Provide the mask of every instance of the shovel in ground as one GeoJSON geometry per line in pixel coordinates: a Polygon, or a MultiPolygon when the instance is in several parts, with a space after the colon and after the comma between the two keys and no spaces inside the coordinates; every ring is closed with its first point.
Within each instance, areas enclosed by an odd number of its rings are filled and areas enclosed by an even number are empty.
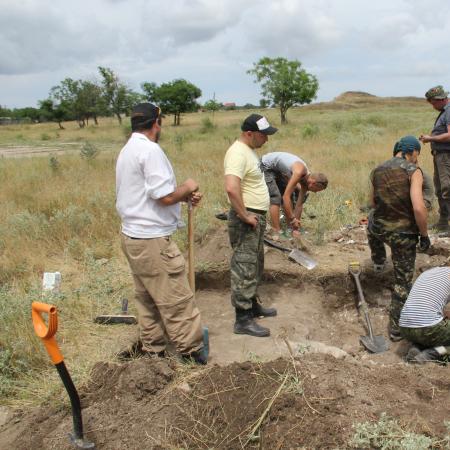
{"type": "Polygon", "coordinates": [[[366,349],[373,353],[381,353],[387,351],[389,348],[389,344],[382,335],[374,335],[369,315],[368,307],[364,297],[359,277],[361,273],[360,262],[353,262],[349,264],[349,273],[353,276],[357,288],[359,301],[358,300],[357,307],[358,311],[363,313],[364,315],[366,325],[369,335],[367,336],[360,336],[360,341],[366,349]]]}
{"type": "Polygon", "coordinates": [[[120,314],[110,314],[97,316],[94,320],[95,323],[108,325],[121,324],[127,324],[132,325],[137,323],[136,317],[132,315],[129,315],[128,310],[128,301],[125,297],[122,301],[122,309],[120,314]]]}
{"type": "Polygon", "coordinates": [[[289,253],[288,258],[296,262],[304,267],[309,270],[311,270],[318,265],[316,261],[304,252],[296,249],[287,248],[271,240],[264,238],[264,242],[268,245],[272,247],[280,250],[289,253]]]}
{"type": "Polygon", "coordinates": [[[56,306],[38,302],[32,302],[32,318],[34,329],[36,334],[42,341],[65,387],[70,399],[72,409],[73,423],[73,433],[69,434],[70,441],[73,446],[80,449],[95,449],[95,444],[85,439],[83,433],[83,428],[81,406],[79,396],[68,371],[65,365],[63,356],[60,350],[55,337],[58,326],[57,311],[56,306]],[[48,323],[44,323],[43,314],[48,314],[48,323]]]}

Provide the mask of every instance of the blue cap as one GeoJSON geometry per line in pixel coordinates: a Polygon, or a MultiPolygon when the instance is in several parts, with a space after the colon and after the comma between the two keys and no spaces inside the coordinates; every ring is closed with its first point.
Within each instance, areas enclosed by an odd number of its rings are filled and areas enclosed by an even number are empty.
{"type": "Polygon", "coordinates": [[[421,148],[421,145],[419,141],[416,137],[409,135],[401,138],[398,143],[397,151],[401,151],[402,153],[403,154],[408,153],[412,153],[416,151],[420,152],[421,148]]]}
{"type": "Polygon", "coordinates": [[[400,151],[399,146],[399,141],[397,141],[394,146],[393,149],[393,156],[394,156],[400,151]]]}

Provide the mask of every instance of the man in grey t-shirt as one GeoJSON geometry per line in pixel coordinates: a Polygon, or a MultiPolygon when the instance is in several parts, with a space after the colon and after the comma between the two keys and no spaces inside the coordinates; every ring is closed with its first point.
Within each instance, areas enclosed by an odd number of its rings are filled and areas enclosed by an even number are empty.
{"type": "Polygon", "coordinates": [[[293,154],[285,152],[273,152],[263,155],[261,162],[261,169],[263,170],[270,197],[270,210],[271,224],[273,232],[271,237],[277,241],[280,237],[281,228],[279,215],[281,203],[283,206],[287,224],[295,231],[299,230],[301,216],[304,202],[306,199],[308,191],[313,192],[318,192],[325,189],[328,184],[328,179],[323,173],[311,173],[303,160],[297,156],[293,154]],[[292,195],[296,190],[299,195],[294,209],[292,201],[292,195]]]}
{"type": "Polygon", "coordinates": [[[450,106],[448,100],[448,94],[442,86],[437,86],[428,90],[425,95],[427,100],[439,113],[430,135],[421,135],[419,139],[424,143],[430,143],[433,157],[434,167],[434,177],[435,191],[439,204],[440,215],[439,220],[433,227],[441,231],[450,232],[450,229],[448,221],[450,217],[450,106]]]}

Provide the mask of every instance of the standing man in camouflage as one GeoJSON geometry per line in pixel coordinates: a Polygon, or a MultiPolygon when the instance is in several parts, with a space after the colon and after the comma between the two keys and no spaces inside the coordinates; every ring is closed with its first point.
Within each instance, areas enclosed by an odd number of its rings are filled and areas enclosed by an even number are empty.
{"type": "Polygon", "coordinates": [[[233,143],[226,153],[224,162],[225,176],[225,187],[231,207],[228,217],[229,238],[233,251],[230,267],[231,277],[231,301],[236,313],[236,318],[234,326],[234,334],[246,334],[258,337],[265,337],[270,335],[270,329],[261,326],[255,321],[256,317],[276,316],[277,312],[275,308],[265,308],[260,304],[257,289],[261,281],[264,265],[264,248],[263,241],[266,224],[266,214],[269,207],[269,193],[259,163],[259,159],[255,151],[263,146],[268,140],[268,136],[273,134],[278,130],[271,126],[265,117],[257,114],[252,114],[245,119],[241,127],[242,132],[238,140],[233,143]]]}
{"type": "Polygon", "coordinates": [[[450,106],[448,100],[448,92],[444,91],[443,86],[437,86],[427,91],[425,95],[428,102],[439,112],[430,135],[422,135],[418,138],[424,143],[430,143],[433,157],[434,167],[434,182],[436,195],[438,199],[440,216],[438,221],[433,227],[444,232],[450,232],[450,229],[448,221],[450,217],[450,106]]]}
{"type": "Polygon", "coordinates": [[[398,324],[401,310],[412,286],[416,254],[416,246],[420,235],[420,243],[419,248],[424,252],[430,245],[427,229],[427,211],[424,203],[422,190],[423,180],[421,169],[416,166],[417,159],[421,148],[419,141],[414,136],[405,136],[399,141],[397,149],[401,152],[402,158],[394,157],[374,169],[370,176],[372,187],[370,198],[373,209],[369,215],[368,234],[368,239],[375,271],[379,271],[384,268],[386,257],[386,250],[384,244],[390,246],[395,278],[390,308],[389,331],[390,338],[395,341],[402,339],[398,324]]]}

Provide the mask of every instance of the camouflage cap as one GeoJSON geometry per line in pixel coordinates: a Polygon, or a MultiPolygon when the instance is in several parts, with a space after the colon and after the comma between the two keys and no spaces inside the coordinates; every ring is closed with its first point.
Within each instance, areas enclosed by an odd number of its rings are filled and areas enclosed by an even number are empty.
{"type": "Polygon", "coordinates": [[[446,99],[448,95],[448,92],[444,90],[443,86],[442,85],[438,85],[428,90],[425,94],[426,99],[428,100],[432,99],[441,100],[446,99]]]}

